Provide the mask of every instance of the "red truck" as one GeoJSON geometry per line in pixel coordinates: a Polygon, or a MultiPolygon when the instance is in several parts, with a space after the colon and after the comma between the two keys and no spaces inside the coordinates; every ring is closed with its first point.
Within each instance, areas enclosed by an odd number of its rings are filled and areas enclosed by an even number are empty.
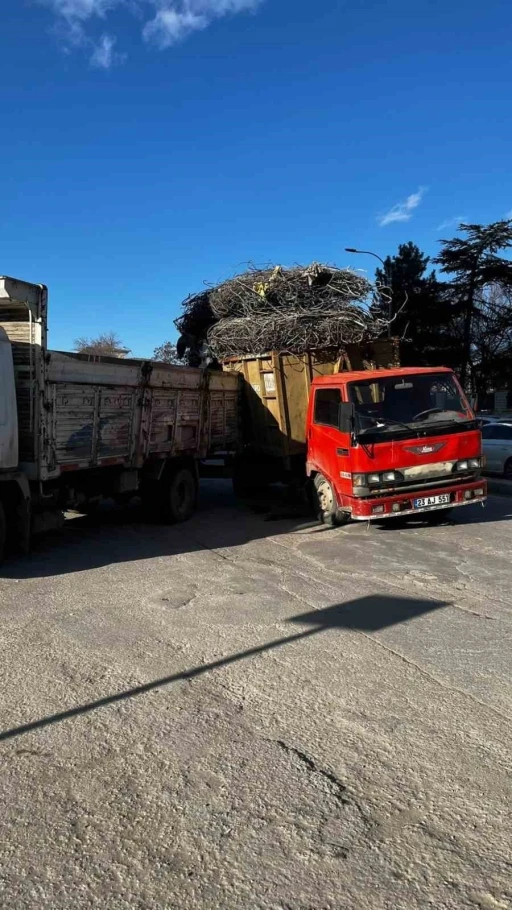
{"type": "Polygon", "coordinates": [[[393,517],[420,516],[432,522],[442,519],[451,508],[485,502],[487,490],[481,475],[483,463],[480,427],[454,373],[448,368],[378,367],[377,363],[393,363],[389,343],[380,342],[369,352],[356,351],[339,361],[305,355],[268,354],[262,357],[231,359],[223,368],[243,374],[245,395],[245,447],[236,463],[235,484],[240,491],[261,481],[266,483],[309,476],[319,514],[325,523],[339,525],[351,520],[380,520],[393,517]],[[365,368],[354,369],[354,360],[365,368]]]}
{"type": "Polygon", "coordinates": [[[307,473],[313,480],[321,513],[326,521],[337,525],[351,519],[370,520],[401,516],[421,515],[434,520],[444,517],[452,508],[486,501],[486,482],[480,477],[483,466],[481,435],[479,425],[453,372],[445,368],[397,368],[399,369],[341,373],[313,380],[307,416],[307,473]]]}

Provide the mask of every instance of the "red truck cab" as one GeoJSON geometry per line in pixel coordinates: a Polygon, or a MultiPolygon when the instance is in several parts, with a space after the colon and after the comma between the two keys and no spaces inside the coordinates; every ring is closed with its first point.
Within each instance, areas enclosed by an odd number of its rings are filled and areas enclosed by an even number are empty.
{"type": "Polygon", "coordinates": [[[434,518],[450,508],[486,501],[486,482],[480,477],[483,464],[480,427],[453,372],[446,368],[397,368],[358,372],[348,372],[316,378],[312,384],[307,417],[307,474],[313,478],[321,511],[325,519],[338,524],[350,519],[363,520],[380,520],[391,517],[437,513],[434,518]]]}

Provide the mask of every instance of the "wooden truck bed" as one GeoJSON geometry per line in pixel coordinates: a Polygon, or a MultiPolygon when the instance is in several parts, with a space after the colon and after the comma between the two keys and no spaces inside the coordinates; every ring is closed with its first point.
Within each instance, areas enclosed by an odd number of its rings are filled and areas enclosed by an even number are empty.
{"type": "Polygon", "coordinates": [[[129,467],[140,467],[149,458],[190,454],[202,458],[211,453],[232,448],[236,444],[238,428],[238,377],[212,372],[145,362],[91,362],[52,352],[49,357],[46,386],[49,408],[47,456],[48,470],[74,470],[103,465],[122,464],[129,467]]]}
{"type": "Polygon", "coordinates": [[[147,459],[188,453],[201,458],[212,452],[234,448],[238,433],[238,376],[220,372],[211,372],[144,361],[109,358],[93,359],[83,355],[47,351],[47,288],[0,277],[0,324],[8,335],[13,351],[17,396],[20,465],[31,480],[44,480],[56,477],[62,472],[117,464],[139,468],[147,459]]]}

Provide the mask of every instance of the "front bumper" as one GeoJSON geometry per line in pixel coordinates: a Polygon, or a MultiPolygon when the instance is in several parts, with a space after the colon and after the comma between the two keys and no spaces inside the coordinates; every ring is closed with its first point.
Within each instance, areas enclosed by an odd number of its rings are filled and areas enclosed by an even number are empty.
{"type": "Polygon", "coordinates": [[[407,515],[419,515],[432,511],[486,502],[487,494],[487,483],[483,478],[464,483],[460,482],[449,486],[430,487],[426,490],[420,487],[413,492],[381,494],[377,497],[360,498],[350,497],[350,508],[352,520],[379,520],[407,515]],[[438,496],[439,495],[450,495],[450,502],[418,508],[414,508],[414,500],[421,498],[438,496]]]}

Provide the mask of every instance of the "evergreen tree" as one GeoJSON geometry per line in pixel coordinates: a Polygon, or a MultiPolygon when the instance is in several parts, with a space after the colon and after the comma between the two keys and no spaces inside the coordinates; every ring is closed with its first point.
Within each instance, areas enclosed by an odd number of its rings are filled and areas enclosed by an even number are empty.
{"type": "Polygon", "coordinates": [[[379,315],[387,319],[388,304],[387,293],[391,294],[391,334],[402,339],[402,360],[405,365],[447,365],[453,355],[451,338],[448,327],[451,316],[451,305],[446,295],[445,287],[437,279],[434,271],[427,272],[430,259],[412,241],[400,245],[396,255],[386,257],[384,267],[376,270],[376,282],[382,289],[382,299],[375,309],[380,309],[379,315]]]}
{"type": "MultiPolygon", "coordinates": [[[[508,323],[512,320],[512,311],[509,305],[489,306],[490,289],[508,291],[512,286],[512,262],[497,254],[512,247],[512,220],[503,220],[487,225],[461,224],[459,229],[465,236],[441,241],[442,249],[434,261],[439,264],[442,272],[453,277],[449,286],[452,315],[452,332],[460,347],[459,368],[462,383],[476,391],[476,385],[481,383],[490,366],[485,360],[485,336],[497,331],[506,335],[508,323]]],[[[499,357],[512,364],[511,352],[504,352],[502,348],[499,357]]]]}

